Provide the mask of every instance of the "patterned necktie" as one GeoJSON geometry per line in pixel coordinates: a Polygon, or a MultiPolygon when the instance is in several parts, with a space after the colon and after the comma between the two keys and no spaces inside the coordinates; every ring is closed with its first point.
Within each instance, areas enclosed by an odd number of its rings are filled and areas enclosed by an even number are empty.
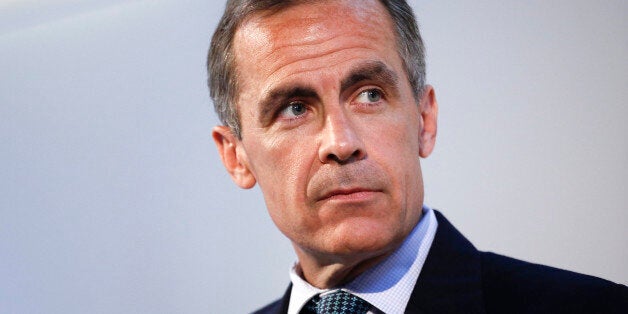
{"type": "Polygon", "coordinates": [[[368,302],[354,295],[342,290],[336,290],[331,292],[323,293],[314,297],[305,305],[300,313],[303,314],[366,314],[368,310],[372,307],[368,302]]]}

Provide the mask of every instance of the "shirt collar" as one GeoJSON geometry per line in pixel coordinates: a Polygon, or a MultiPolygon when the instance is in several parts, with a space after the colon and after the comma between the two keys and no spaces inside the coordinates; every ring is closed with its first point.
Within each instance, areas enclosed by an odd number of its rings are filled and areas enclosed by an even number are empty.
{"type": "MultiPolygon", "coordinates": [[[[341,288],[360,297],[385,313],[400,313],[404,311],[433,241],[437,226],[437,222],[433,210],[424,205],[422,211],[422,216],[419,222],[396,251],[379,264],[366,271],[349,283],[341,288]]],[[[297,314],[309,299],[318,294],[329,290],[319,289],[311,285],[302,278],[300,266],[297,261],[290,271],[292,286],[288,314],[297,314]]]]}

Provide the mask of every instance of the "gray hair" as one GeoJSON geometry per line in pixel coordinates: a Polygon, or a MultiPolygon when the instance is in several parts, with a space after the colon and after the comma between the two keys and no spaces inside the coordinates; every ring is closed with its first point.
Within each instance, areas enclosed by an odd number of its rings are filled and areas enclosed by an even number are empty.
{"type": "MultiPolygon", "coordinates": [[[[240,25],[248,18],[254,14],[261,12],[275,13],[294,5],[309,1],[307,0],[228,0],[225,11],[212,38],[207,60],[208,82],[211,97],[214,103],[214,108],[222,123],[230,128],[237,138],[241,140],[241,126],[236,104],[238,89],[238,78],[235,61],[235,54],[232,47],[235,34],[240,25]]],[[[387,10],[390,15],[395,26],[398,52],[403,62],[404,68],[415,97],[418,101],[425,85],[425,56],[424,47],[412,9],[405,0],[379,0],[387,10]]]]}

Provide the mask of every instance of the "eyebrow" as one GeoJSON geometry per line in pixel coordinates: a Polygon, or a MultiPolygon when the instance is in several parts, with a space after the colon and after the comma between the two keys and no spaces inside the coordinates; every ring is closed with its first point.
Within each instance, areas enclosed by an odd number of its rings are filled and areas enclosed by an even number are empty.
{"type": "Polygon", "coordinates": [[[380,84],[384,84],[386,87],[393,88],[393,92],[397,93],[398,75],[381,61],[366,61],[356,66],[341,83],[341,93],[358,83],[365,81],[372,81],[380,84]]]}
{"type": "MultiPolygon", "coordinates": [[[[266,126],[270,125],[275,117],[277,111],[291,100],[308,98],[319,101],[320,97],[313,86],[299,83],[295,84],[288,83],[288,84],[273,89],[260,101],[260,111],[259,120],[262,126],[266,126]]],[[[367,81],[382,85],[388,88],[394,96],[398,94],[398,75],[381,61],[365,61],[355,66],[341,82],[340,91],[340,95],[349,89],[359,83],[367,81]]]]}

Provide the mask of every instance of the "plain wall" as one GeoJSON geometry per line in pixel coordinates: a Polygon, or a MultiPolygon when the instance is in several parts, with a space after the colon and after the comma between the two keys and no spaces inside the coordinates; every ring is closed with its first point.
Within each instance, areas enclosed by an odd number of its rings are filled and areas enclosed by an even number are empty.
{"type": "MultiPolygon", "coordinates": [[[[209,133],[217,122],[205,84],[205,54],[213,31],[225,4],[221,1],[151,1],[4,1],[0,3],[0,312],[9,313],[246,313],[280,296],[289,282],[288,270],[295,259],[289,242],[278,232],[267,215],[259,189],[239,190],[224,171],[209,133]]],[[[478,248],[602,277],[628,285],[628,165],[628,104],[628,2],[624,1],[413,1],[427,47],[429,83],[435,86],[440,106],[439,133],[435,153],[423,162],[427,204],[442,211],[478,248]]]]}

